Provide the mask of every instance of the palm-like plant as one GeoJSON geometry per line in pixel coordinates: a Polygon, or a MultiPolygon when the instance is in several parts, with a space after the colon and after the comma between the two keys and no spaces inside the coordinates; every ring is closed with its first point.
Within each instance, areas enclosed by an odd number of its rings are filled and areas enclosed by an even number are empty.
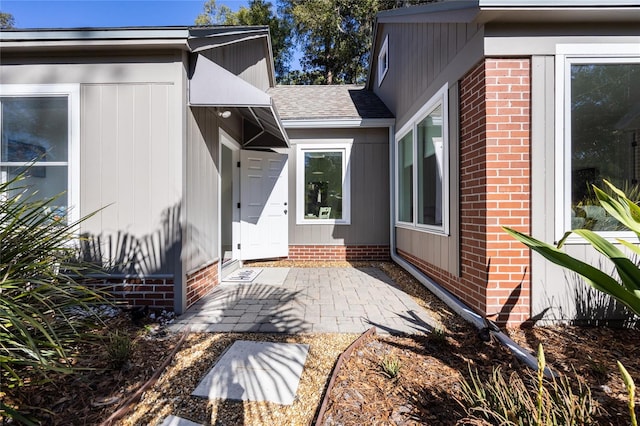
{"type": "MultiPolygon", "coordinates": [[[[509,228],[503,227],[505,231],[550,261],[578,273],[592,287],[613,297],[627,306],[631,311],[640,317],[640,267],[621,250],[612,243],[593,231],[585,229],[577,229],[566,233],[560,241],[557,246],[545,243],[532,237],[509,228]],[[598,251],[610,259],[615,267],[618,278],[614,277],[591,265],[569,255],[561,249],[567,238],[572,232],[579,235],[592,245],[598,251]]],[[[611,191],[611,195],[594,186],[593,188],[600,205],[612,216],[636,234],[640,240],[640,207],[606,179],[605,183],[611,191]]],[[[640,246],[618,238],[619,243],[635,254],[640,255],[640,246]]]]}
{"type": "MultiPolygon", "coordinates": [[[[79,222],[67,222],[48,207],[57,197],[39,199],[25,186],[21,186],[23,179],[22,175],[0,185],[0,268],[0,379],[5,389],[24,385],[26,376],[32,380],[46,377],[48,372],[70,372],[69,350],[78,340],[84,322],[83,315],[76,315],[73,308],[87,308],[92,304],[105,303],[105,299],[99,294],[77,283],[81,272],[81,265],[75,262],[74,233],[79,222]]],[[[11,415],[12,409],[0,402],[0,411],[11,415]]]]}

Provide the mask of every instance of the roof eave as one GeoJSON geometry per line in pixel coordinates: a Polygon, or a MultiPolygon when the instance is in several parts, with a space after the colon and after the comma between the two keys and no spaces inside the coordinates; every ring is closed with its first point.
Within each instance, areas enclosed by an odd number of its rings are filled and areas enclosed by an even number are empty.
{"type": "MultiPolygon", "coordinates": [[[[28,29],[6,30],[0,31],[0,43],[3,50],[32,50],[42,49],[47,50],[84,49],[88,47],[97,49],[116,48],[143,49],[176,49],[195,52],[258,38],[263,38],[267,40],[266,55],[272,58],[268,27],[264,26],[247,26],[239,27],[233,26],[191,27],[143,27],[121,28],[88,28],[66,29],[28,29]]],[[[270,82],[275,85],[275,78],[271,69],[270,82]]]]}
{"type": "Polygon", "coordinates": [[[395,118],[316,118],[312,119],[282,119],[282,124],[285,129],[302,129],[325,128],[384,128],[393,126],[395,123],[395,118]]]}

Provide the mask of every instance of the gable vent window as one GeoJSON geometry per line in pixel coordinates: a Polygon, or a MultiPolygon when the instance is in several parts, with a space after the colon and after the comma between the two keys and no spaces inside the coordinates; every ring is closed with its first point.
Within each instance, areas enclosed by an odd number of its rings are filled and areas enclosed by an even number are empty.
{"type": "Polygon", "coordinates": [[[388,71],[389,65],[388,42],[388,34],[383,43],[378,56],[378,85],[381,86],[382,82],[388,71]]]}

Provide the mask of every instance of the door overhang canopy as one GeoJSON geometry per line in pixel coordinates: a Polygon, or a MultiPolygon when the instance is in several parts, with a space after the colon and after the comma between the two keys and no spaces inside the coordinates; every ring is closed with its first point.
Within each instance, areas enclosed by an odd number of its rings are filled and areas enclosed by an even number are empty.
{"type": "Polygon", "coordinates": [[[254,148],[281,148],[290,146],[288,138],[271,97],[266,93],[225,69],[201,54],[193,54],[190,62],[189,83],[189,106],[196,107],[237,108],[243,119],[243,146],[254,148]]]}

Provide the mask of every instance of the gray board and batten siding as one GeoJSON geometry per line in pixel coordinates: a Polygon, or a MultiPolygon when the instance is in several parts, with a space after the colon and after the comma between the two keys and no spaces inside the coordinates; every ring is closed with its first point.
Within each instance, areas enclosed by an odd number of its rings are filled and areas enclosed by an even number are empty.
{"type": "MultiPolygon", "coordinates": [[[[475,24],[454,23],[450,24],[431,23],[414,24],[394,23],[379,25],[377,39],[377,50],[388,36],[388,49],[389,67],[382,84],[378,87],[377,72],[377,57],[379,50],[374,51],[374,60],[369,85],[380,98],[396,115],[396,129],[402,127],[443,85],[448,84],[450,101],[458,99],[458,81],[482,56],[482,28],[475,24]]],[[[421,231],[410,228],[396,227],[396,244],[397,248],[437,266],[456,276],[460,275],[459,217],[458,112],[457,102],[449,101],[449,112],[450,173],[449,180],[449,234],[445,235],[421,231]]]]}
{"type": "Polygon", "coordinates": [[[199,52],[201,54],[232,73],[261,90],[265,91],[270,87],[271,83],[270,73],[272,72],[264,52],[268,49],[266,38],[262,37],[240,43],[235,43],[199,52]]]}
{"type": "Polygon", "coordinates": [[[289,215],[289,245],[337,245],[341,246],[376,245],[389,246],[389,129],[395,121],[389,110],[375,94],[357,85],[335,85],[331,86],[278,86],[267,91],[275,101],[292,145],[287,151],[289,157],[289,204],[293,212],[297,205],[296,171],[297,151],[299,145],[319,147],[326,144],[351,142],[350,163],[350,204],[351,212],[349,224],[298,224],[296,214],[289,215]]]}
{"type": "Polygon", "coordinates": [[[294,245],[311,245],[315,244],[338,245],[389,245],[389,180],[388,141],[389,133],[388,128],[351,128],[349,129],[292,129],[288,131],[292,147],[288,150],[289,158],[289,203],[293,211],[297,201],[296,180],[296,148],[298,144],[312,144],[319,146],[336,141],[342,142],[346,140],[352,141],[350,160],[350,174],[351,216],[350,224],[296,224],[296,214],[289,215],[289,244],[294,245]]]}
{"type": "MultiPolygon", "coordinates": [[[[54,32],[51,41],[41,41],[51,35],[48,31],[2,33],[3,48],[0,80],[4,84],[76,84],[79,88],[80,144],[79,148],[80,216],[100,211],[81,225],[81,232],[93,237],[89,255],[106,266],[110,275],[151,278],[172,278],[179,292],[175,294],[175,310],[182,311],[186,296],[182,281],[186,273],[218,260],[218,136],[220,127],[237,140],[241,141],[242,125],[239,110],[228,119],[220,120],[215,107],[188,107],[190,55],[184,29],[178,30],[174,39],[145,39],[153,29],[123,30],[123,34],[133,39],[108,39],[121,31],[54,32]],[[23,42],[30,36],[34,41],[23,42]]],[[[221,52],[201,50],[250,83],[265,86],[271,79],[272,68],[264,57],[270,48],[266,39],[267,29],[261,28],[244,51],[227,43],[220,46],[221,52]]],[[[169,36],[172,31],[164,29],[158,32],[158,37],[169,36]]]]}
{"type": "Polygon", "coordinates": [[[80,88],[80,163],[79,167],[80,201],[80,217],[98,212],[81,224],[81,232],[99,239],[100,244],[89,255],[105,262],[114,272],[129,273],[134,272],[142,276],[171,275],[179,271],[179,249],[167,251],[173,258],[150,252],[160,253],[156,244],[180,244],[179,234],[174,232],[178,215],[182,194],[182,163],[174,160],[182,155],[183,76],[184,70],[181,52],[159,53],[131,56],[125,54],[93,57],[56,54],[41,56],[23,56],[3,51],[0,78],[3,84],[78,84],[80,88]],[[114,266],[113,262],[129,259],[125,265],[114,266]]]}
{"type": "Polygon", "coordinates": [[[413,23],[379,24],[376,45],[374,51],[369,86],[396,116],[396,129],[400,128],[447,82],[450,86],[457,81],[476,63],[482,58],[482,37],[481,27],[476,24],[455,23],[449,24],[434,23],[424,24],[413,23]],[[378,87],[377,58],[381,45],[388,36],[388,72],[378,87]]]}

